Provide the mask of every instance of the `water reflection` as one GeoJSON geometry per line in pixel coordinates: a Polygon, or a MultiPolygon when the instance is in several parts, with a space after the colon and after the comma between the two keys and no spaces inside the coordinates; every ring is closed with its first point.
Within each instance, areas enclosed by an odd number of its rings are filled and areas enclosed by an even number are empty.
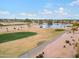
{"type": "Polygon", "coordinates": [[[40,25],[40,28],[63,28],[72,26],[72,24],[67,24],[55,23],[51,25],[46,24],[48,23],[44,23],[40,25]]]}

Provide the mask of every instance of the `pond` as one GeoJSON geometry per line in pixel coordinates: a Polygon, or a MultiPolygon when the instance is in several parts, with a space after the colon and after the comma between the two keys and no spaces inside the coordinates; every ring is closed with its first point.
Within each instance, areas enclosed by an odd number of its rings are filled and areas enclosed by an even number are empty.
{"type": "Polygon", "coordinates": [[[71,24],[65,24],[59,23],[55,23],[51,25],[46,24],[48,23],[44,23],[39,26],[42,28],[60,28],[71,27],[73,25],[71,24]]]}

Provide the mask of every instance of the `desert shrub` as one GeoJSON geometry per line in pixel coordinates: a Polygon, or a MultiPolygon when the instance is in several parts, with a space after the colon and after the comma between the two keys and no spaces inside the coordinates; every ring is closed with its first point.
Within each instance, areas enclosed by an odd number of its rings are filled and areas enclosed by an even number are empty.
{"type": "Polygon", "coordinates": [[[3,26],[3,24],[0,24],[0,26],[3,26]]]}
{"type": "Polygon", "coordinates": [[[41,41],[37,43],[37,46],[39,46],[45,42],[46,41],[41,41]]]}
{"type": "Polygon", "coordinates": [[[73,38],[72,41],[75,41],[73,38]]]}
{"type": "Polygon", "coordinates": [[[69,40],[64,41],[69,44],[70,43],[69,40]]]}
{"type": "Polygon", "coordinates": [[[79,58],[79,54],[77,54],[76,53],[75,58],[79,58]]]}
{"type": "Polygon", "coordinates": [[[64,48],[66,48],[65,44],[63,47],[64,48]]]}
{"type": "Polygon", "coordinates": [[[69,43],[70,46],[73,44],[69,43]]]}
{"type": "Polygon", "coordinates": [[[79,42],[79,39],[78,40],[79,42]]]}
{"type": "Polygon", "coordinates": [[[41,25],[40,28],[43,28],[41,25]]]}
{"type": "Polygon", "coordinates": [[[73,38],[72,35],[71,38],[73,38]]]}
{"type": "Polygon", "coordinates": [[[41,53],[44,54],[44,52],[41,53]]]}
{"type": "Polygon", "coordinates": [[[79,26],[79,23],[73,23],[73,26],[79,26]]]}
{"type": "Polygon", "coordinates": [[[55,29],[55,31],[64,31],[64,29],[55,29]]]}
{"type": "Polygon", "coordinates": [[[76,43],[75,46],[76,48],[78,45],[78,43],[76,43]]]}
{"type": "Polygon", "coordinates": [[[79,43],[76,42],[75,47],[77,47],[76,52],[78,53],[74,56],[77,58],[79,58],[79,43]]]}
{"type": "Polygon", "coordinates": [[[38,54],[40,55],[36,56],[36,58],[44,58],[43,54],[38,54]]]}
{"type": "Polygon", "coordinates": [[[15,27],[12,29],[17,29],[15,27]]]}

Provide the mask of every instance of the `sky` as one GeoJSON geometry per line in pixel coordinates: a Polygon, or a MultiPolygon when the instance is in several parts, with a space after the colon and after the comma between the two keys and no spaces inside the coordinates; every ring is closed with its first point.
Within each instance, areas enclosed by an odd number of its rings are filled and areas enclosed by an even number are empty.
{"type": "Polygon", "coordinates": [[[24,19],[28,18],[33,19],[31,18],[36,19],[79,19],[79,0],[0,0],[0,18],[3,18],[1,19],[6,18],[15,19],[13,18],[24,19]]]}

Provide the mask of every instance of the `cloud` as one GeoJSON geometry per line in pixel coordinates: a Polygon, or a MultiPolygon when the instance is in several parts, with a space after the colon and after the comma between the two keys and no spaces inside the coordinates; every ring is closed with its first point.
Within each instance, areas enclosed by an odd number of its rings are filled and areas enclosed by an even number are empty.
{"type": "Polygon", "coordinates": [[[29,13],[24,12],[17,14],[20,16],[29,17],[33,17],[37,15],[33,13],[29,13]]]}
{"type": "Polygon", "coordinates": [[[59,6],[59,8],[55,10],[51,10],[47,8],[45,8],[37,12],[33,13],[34,12],[30,13],[26,12],[15,13],[11,13],[7,11],[0,11],[0,18],[8,18],[15,19],[13,18],[25,19],[26,18],[35,19],[39,18],[37,19],[46,19],[44,18],[49,19],[50,17],[50,19],[54,18],[52,19],[57,19],[70,18],[79,18],[79,14],[76,14],[72,13],[72,14],[67,12],[67,10],[65,10],[65,8],[61,6],[60,8],[59,6]]]}
{"type": "Polygon", "coordinates": [[[55,10],[56,15],[63,16],[67,16],[68,13],[66,12],[65,11],[63,7],[61,7],[57,10],[55,10]]]}
{"type": "Polygon", "coordinates": [[[21,13],[17,13],[17,18],[21,18],[24,19],[28,18],[31,19],[35,19],[39,17],[38,12],[37,13],[33,13],[23,12],[19,12],[21,13]]]}
{"type": "Polygon", "coordinates": [[[75,0],[69,4],[72,6],[79,6],[79,0],[75,0]]]}
{"type": "Polygon", "coordinates": [[[6,16],[4,15],[10,15],[10,12],[6,11],[0,11],[0,15],[6,16]]]}
{"type": "Polygon", "coordinates": [[[59,7],[59,8],[55,10],[43,9],[40,13],[40,15],[45,16],[49,18],[66,18],[68,15],[70,17],[69,13],[67,13],[65,9],[63,7],[59,7]]]}
{"type": "Polygon", "coordinates": [[[10,14],[12,14],[8,11],[4,11],[0,10],[0,18],[7,18],[11,16],[10,14]]]}
{"type": "Polygon", "coordinates": [[[73,18],[75,18],[79,19],[79,14],[75,14],[71,16],[73,16],[73,18]]]}
{"type": "Polygon", "coordinates": [[[53,14],[53,12],[51,10],[45,9],[41,11],[40,14],[43,15],[49,16],[53,14]]]}
{"type": "Polygon", "coordinates": [[[47,9],[42,9],[44,10],[41,10],[35,13],[28,13],[26,12],[18,13],[18,17],[19,16],[26,18],[48,18],[53,16],[53,12],[52,11],[47,9]]]}

